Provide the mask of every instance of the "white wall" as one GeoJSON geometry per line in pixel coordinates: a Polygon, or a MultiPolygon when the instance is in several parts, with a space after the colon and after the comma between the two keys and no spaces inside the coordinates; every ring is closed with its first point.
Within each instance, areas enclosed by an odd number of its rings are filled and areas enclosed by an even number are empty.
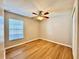
{"type": "Polygon", "coordinates": [[[63,12],[57,13],[52,13],[51,16],[49,14],[50,19],[43,21],[42,21],[40,26],[41,30],[40,29],[41,35],[40,33],[41,38],[44,38],[49,40],[54,41],[65,44],[71,46],[72,44],[72,20],[71,11],[67,11],[63,12]]]}
{"type": "Polygon", "coordinates": [[[23,31],[27,32],[25,34],[25,39],[27,39],[27,41],[35,39],[39,37],[39,23],[35,20],[26,18],[24,19],[25,23],[25,30],[23,31]]]}
{"type": "Polygon", "coordinates": [[[5,14],[5,26],[6,24],[5,29],[5,47],[7,47],[19,44],[25,42],[38,38],[39,34],[38,36],[39,32],[39,23],[37,21],[30,19],[26,17],[21,16],[13,13],[7,12],[5,12],[4,16],[5,14]],[[24,39],[20,40],[18,40],[10,41],[8,35],[9,31],[8,30],[9,25],[8,27],[8,20],[9,18],[18,19],[19,20],[23,20],[24,22],[24,39]]]}

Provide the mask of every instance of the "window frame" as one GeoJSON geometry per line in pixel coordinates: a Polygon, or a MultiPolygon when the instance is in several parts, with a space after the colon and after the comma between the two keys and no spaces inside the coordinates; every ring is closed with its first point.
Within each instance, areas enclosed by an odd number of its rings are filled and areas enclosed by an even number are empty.
{"type": "Polygon", "coordinates": [[[20,19],[12,18],[8,18],[8,37],[10,41],[20,40],[24,39],[24,21],[20,19]],[[10,31],[9,26],[9,21],[10,19],[15,20],[21,20],[23,23],[23,30],[22,28],[23,34],[23,38],[22,38],[10,39],[9,35],[10,37],[9,31],[10,33],[9,29],[10,31]]]}
{"type": "Polygon", "coordinates": [[[4,18],[1,14],[0,16],[1,24],[0,23],[1,26],[0,28],[1,32],[0,37],[1,41],[0,39],[0,45],[4,40],[3,41],[4,37],[4,18]]]}

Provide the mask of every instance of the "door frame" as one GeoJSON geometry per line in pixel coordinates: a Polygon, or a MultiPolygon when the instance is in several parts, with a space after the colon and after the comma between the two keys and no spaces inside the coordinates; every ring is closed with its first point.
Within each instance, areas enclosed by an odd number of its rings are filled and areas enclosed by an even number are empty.
{"type": "Polygon", "coordinates": [[[77,51],[78,47],[77,46],[78,34],[78,0],[75,0],[73,8],[73,28],[72,41],[72,47],[73,55],[73,59],[77,59],[77,51]]]}

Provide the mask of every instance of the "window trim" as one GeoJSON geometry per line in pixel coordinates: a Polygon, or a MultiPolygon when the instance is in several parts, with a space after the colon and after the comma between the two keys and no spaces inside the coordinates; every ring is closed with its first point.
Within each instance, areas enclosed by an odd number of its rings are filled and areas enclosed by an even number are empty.
{"type": "Polygon", "coordinates": [[[24,21],[20,19],[12,18],[8,18],[8,37],[10,41],[20,40],[24,39],[25,35],[24,37],[24,21]],[[20,30],[23,30],[23,38],[22,38],[10,39],[9,36],[10,35],[9,32],[9,20],[11,19],[15,20],[19,20],[23,21],[23,29],[20,30]]]}

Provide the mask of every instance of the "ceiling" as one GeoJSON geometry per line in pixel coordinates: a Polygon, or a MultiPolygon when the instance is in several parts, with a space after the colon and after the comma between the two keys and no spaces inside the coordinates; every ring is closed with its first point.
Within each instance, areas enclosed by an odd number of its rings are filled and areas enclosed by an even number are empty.
{"type": "Polygon", "coordinates": [[[4,7],[5,9],[10,11],[16,13],[26,16],[32,16],[32,12],[34,12],[38,10],[42,10],[46,11],[50,10],[50,12],[61,12],[65,11],[72,10],[73,6],[74,0],[5,0],[4,3],[4,7]]]}

